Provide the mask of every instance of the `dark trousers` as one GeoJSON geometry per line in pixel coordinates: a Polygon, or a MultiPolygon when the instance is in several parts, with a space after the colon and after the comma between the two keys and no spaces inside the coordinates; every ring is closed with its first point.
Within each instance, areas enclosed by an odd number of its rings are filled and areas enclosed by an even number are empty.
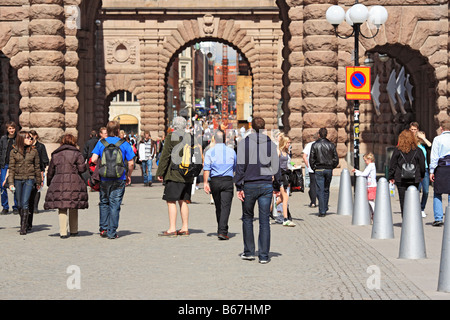
{"type": "Polygon", "coordinates": [[[326,214],[328,210],[329,194],[329,188],[331,183],[332,177],[332,169],[319,169],[315,171],[316,185],[317,194],[319,205],[319,214],[326,214]]]}
{"type": "Polygon", "coordinates": [[[316,188],[316,184],[315,173],[313,173],[309,172],[310,185],[308,193],[309,195],[310,200],[310,204],[316,204],[317,195],[316,188]]]}
{"type": "Polygon", "coordinates": [[[211,177],[210,185],[212,197],[213,197],[216,211],[216,215],[218,226],[218,234],[228,235],[228,222],[231,209],[233,194],[234,196],[234,190],[232,177],[226,177],[211,177]]]}
{"type": "Polygon", "coordinates": [[[407,182],[403,181],[401,182],[397,182],[395,183],[397,187],[399,196],[401,210],[401,214],[403,218],[403,211],[405,195],[407,188],[412,185],[416,187],[417,188],[419,187],[419,183],[415,183],[414,181],[410,182],[407,182]]]}

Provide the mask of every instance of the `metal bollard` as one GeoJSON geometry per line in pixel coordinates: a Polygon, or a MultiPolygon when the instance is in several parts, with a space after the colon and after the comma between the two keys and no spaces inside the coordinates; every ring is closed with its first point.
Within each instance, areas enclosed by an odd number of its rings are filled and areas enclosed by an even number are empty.
{"type": "Polygon", "coordinates": [[[413,186],[409,186],[405,194],[403,219],[402,226],[400,243],[399,258],[402,259],[422,259],[426,258],[426,253],[423,223],[421,214],[420,197],[418,189],[413,186]]]}
{"type": "Polygon", "coordinates": [[[347,169],[343,169],[340,178],[339,193],[337,211],[337,215],[353,215],[353,205],[352,190],[350,174],[347,169]]]}
{"type": "Polygon", "coordinates": [[[373,220],[372,232],[371,239],[393,239],[394,235],[393,222],[390,196],[389,189],[389,183],[385,177],[380,178],[377,184],[377,189],[375,203],[375,208],[373,220]]]}
{"type": "Polygon", "coordinates": [[[442,245],[441,254],[440,266],[438,286],[438,291],[443,292],[450,292],[450,223],[448,218],[450,214],[450,206],[447,206],[446,210],[444,226],[442,245]]]}
{"type": "Polygon", "coordinates": [[[367,181],[365,177],[360,176],[356,178],[355,193],[355,197],[353,209],[352,225],[370,225],[371,219],[369,204],[367,194],[367,181]]]}

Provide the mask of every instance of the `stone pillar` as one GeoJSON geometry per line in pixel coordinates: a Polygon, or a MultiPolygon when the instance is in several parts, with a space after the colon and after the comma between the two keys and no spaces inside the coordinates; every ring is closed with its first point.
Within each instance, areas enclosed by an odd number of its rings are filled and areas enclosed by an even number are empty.
{"type": "MultiPolygon", "coordinates": [[[[63,0],[30,0],[29,47],[29,83],[28,87],[29,97],[29,125],[30,129],[36,129],[40,137],[42,142],[49,144],[56,143],[65,130],[64,98],[65,94],[64,74],[65,70],[65,58],[63,52],[65,50],[64,27],[65,18],[64,13],[63,0]]],[[[51,150],[55,145],[47,147],[51,150]]]]}
{"type": "Polygon", "coordinates": [[[164,106],[164,69],[161,65],[167,66],[170,59],[170,57],[160,54],[161,49],[159,48],[158,37],[151,38],[141,39],[141,62],[144,73],[144,88],[142,96],[145,97],[140,101],[141,105],[141,131],[148,131],[157,133],[159,136],[164,130],[165,109],[164,106]]]}
{"type": "Polygon", "coordinates": [[[72,134],[78,138],[78,114],[79,102],[77,98],[79,90],[77,83],[79,73],[78,68],[79,57],[77,52],[78,46],[77,32],[78,30],[76,25],[68,23],[67,19],[70,19],[73,13],[72,10],[67,10],[72,6],[79,8],[81,0],[64,0],[64,8],[66,13],[65,20],[66,18],[65,29],[65,45],[66,49],[65,58],[65,70],[64,74],[65,84],[65,99],[64,103],[65,117],[65,132],[72,134]]]}
{"type": "MultiPolygon", "coordinates": [[[[317,133],[322,126],[328,128],[328,139],[334,143],[338,142],[337,138],[338,134],[337,129],[337,69],[338,65],[337,46],[337,40],[333,32],[333,27],[326,21],[325,14],[330,5],[338,3],[330,0],[328,4],[322,1],[318,4],[313,0],[304,0],[303,27],[304,33],[303,46],[304,58],[305,60],[302,79],[303,83],[302,87],[303,103],[303,144],[312,141],[312,136],[317,133]]],[[[348,149],[341,150],[339,143],[337,147],[340,159],[346,155],[348,149]]]]}
{"type": "Polygon", "coordinates": [[[253,92],[253,96],[255,103],[254,116],[261,116],[265,121],[267,130],[278,129],[277,114],[277,107],[281,97],[282,79],[282,73],[281,66],[277,66],[277,58],[278,56],[277,47],[279,39],[276,39],[271,36],[269,37],[255,37],[256,47],[259,54],[249,58],[249,62],[255,67],[253,72],[254,76],[253,92]]]}
{"type": "Polygon", "coordinates": [[[304,42],[303,35],[303,5],[292,3],[288,13],[290,21],[289,27],[290,39],[288,43],[290,52],[289,59],[289,71],[288,75],[289,83],[288,92],[289,96],[288,105],[290,115],[289,116],[289,122],[290,128],[289,135],[292,140],[293,159],[296,164],[300,164],[301,154],[305,143],[310,142],[307,140],[303,142],[303,116],[302,109],[304,101],[302,96],[304,60],[303,46],[304,42]]]}

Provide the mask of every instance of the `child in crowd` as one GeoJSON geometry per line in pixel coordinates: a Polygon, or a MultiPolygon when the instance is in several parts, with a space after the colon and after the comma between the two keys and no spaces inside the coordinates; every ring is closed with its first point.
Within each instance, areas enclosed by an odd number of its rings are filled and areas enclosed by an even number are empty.
{"type": "Polygon", "coordinates": [[[377,187],[376,174],[375,158],[373,153],[366,153],[363,157],[366,164],[366,167],[364,171],[360,171],[356,169],[353,169],[352,172],[355,172],[356,176],[362,176],[367,178],[367,182],[368,198],[372,213],[372,218],[374,211],[374,202],[375,200],[377,187]]]}

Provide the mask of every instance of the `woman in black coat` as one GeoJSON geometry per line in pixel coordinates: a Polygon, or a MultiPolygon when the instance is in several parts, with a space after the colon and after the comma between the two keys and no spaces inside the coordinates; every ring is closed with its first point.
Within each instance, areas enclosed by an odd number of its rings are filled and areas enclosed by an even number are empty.
{"type": "MultiPolygon", "coordinates": [[[[38,152],[40,161],[40,167],[42,179],[42,183],[40,187],[41,189],[43,186],[45,171],[49,163],[49,160],[45,145],[38,141],[39,137],[35,130],[30,130],[29,133],[31,137],[33,142],[33,146],[35,146],[38,152]]],[[[40,199],[41,192],[37,190],[39,189],[35,185],[31,193],[29,203],[29,212],[28,219],[27,230],[31,230],[33,221],[33,214],[38,212],[38,206],[40,199]]]]}
{"type": "Polygon", "coordinates": [[[425,158],[423,152],[418,147],[418,142],[413,132],[409,130],[404,130],[399,134],[398,144],[391,157],[389,169],[389,181],[396,184],[398,191],[402,216],[403,218],[403,209],[405,194],[408,187],[412,185],[417,188],[425,175],[425,158]],[[414,178],[408,179],[402,178],[402,166],[406,163],[414,164],[416,168],[414,178]]]}

